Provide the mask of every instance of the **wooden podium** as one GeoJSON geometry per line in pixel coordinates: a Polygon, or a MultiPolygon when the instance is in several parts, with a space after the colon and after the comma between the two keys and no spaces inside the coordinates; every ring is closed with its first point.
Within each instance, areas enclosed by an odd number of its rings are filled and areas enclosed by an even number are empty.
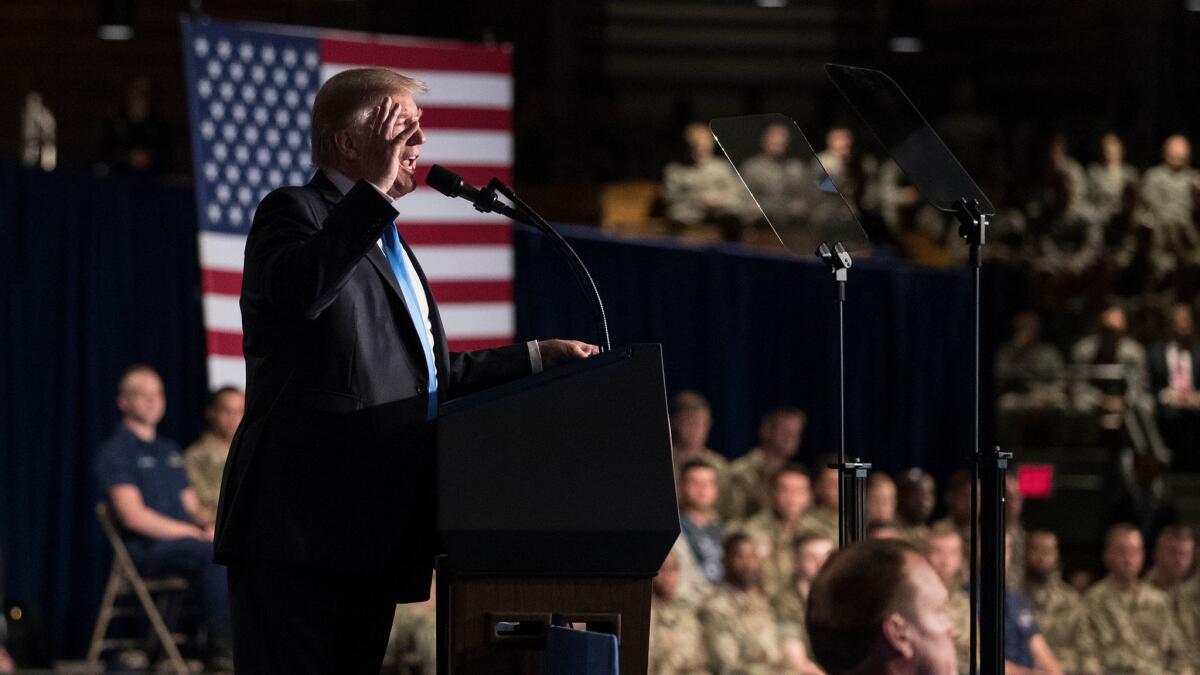
{"type": "Polygon", "coordinates": [[[438,672],[442,674],[541,673],[546,629],[549,625],[586,624],[586,629],[618,636],[621,675],[646,673],[651,581],[680,532],[660,345],[644,344],[618,349],[445,404],[438,421],[437,522],[445,556],[439,557],[437,585],[438,672]]]}

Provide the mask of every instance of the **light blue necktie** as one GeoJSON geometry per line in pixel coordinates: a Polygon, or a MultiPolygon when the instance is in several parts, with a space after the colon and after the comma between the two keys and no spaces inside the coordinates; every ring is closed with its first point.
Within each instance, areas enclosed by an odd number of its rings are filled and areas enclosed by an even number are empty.
{"type": "Polygon", "coordinates": [[[397,229],[394,224],[385,230],[382,238],[384,251],[401,290],[411,319],[423,348],[428,374],[428,400],[427,419],[433,420],[437,414],[437,377],[432,347],[418,300],[417,291],[418,285],[408,272],[408,267],[405,263],[405,254],[397,229]]]}

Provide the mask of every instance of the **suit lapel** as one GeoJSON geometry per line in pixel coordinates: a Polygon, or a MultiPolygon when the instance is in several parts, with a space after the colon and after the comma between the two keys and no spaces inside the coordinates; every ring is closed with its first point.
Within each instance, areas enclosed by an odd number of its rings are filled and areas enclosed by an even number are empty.
{"type": "MultiPolygon", "coordinates": [[[[403,318],[397,321],[412,353],[419,354],[423,351],[422,341],[413,322],[397,279],[386,256],[379,246],[371,245],[365,257],[375,268],[387,287],[391,289],[393,297],[401,306],[403,318]]],[[[323,171],[317,171],[309,185],[317,190],[332,209],[344,196],[323,171]]],[[[436,337],[440,320],[431,319],[434,323],[436,337]]],[[[416,268],[416,260],[405,244],[406,249],[416,268]]],[[[422,274],[421,276],[422,284],[427,292],[427,285],[422,274]]],[[[431,302],[431,316],[434,310],[431,302]]],[[[439,373],[442,367],[439,362],[439,373]]]]}

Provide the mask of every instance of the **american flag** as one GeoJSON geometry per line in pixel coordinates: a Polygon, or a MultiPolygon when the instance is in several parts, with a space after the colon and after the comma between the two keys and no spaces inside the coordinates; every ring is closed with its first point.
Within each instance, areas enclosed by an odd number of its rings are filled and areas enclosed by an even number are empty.
{"type": "Polygon", "coordinates": [[[512,236],[509,221],[494,214],[479,214],[462,200],[452,200],[423,185],[430,165],[443,164],[473,184],[486,183],[493,175],[509,183],[512,157],[511,112],[512,98],[511,51],[508,47],[259,24],[184,19],[183,36],[192,137],[209,384],[245,386],[239,299],[245,241],[257,203],[278,186],[306,184],[314,172],[310,155],[310,112],[316,92],[324,80],[345,69],[366,66],[388,67],[426,82],[430,93],[417,96],[427,141],[422,150],[417,190],[400,201],[399,229],[424,268],[441,312],[451,350],[467,350],[510,343],[514,333],[512,236]]]}

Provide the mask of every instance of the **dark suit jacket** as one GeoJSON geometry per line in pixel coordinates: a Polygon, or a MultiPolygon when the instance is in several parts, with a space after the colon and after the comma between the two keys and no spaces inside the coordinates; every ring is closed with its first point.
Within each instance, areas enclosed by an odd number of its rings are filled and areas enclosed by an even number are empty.
{"type": "MultiPolygon", "coordinates": [[[[215,557],[219,563],[255,558],[340,571],[383,575],[398,602],[427,597],[434,549],[432,493],[433,425],[426,421],[428,375],[419,338],[386,257],[375,243],[398,214],[387,199],[362,180],[344,197],[320,171],[307,186],[276,189],[260,203],[247,240],[241,302],[247,370],[247,409],[226,463],[216,525],[215,557]]],[[[526,345],[449,354],[440,318],[422,270],[412,257],[429,302],[441,400],[529,374],[531,366],[526,345]]]]}
{"type": "MultiPolygon", "coordinates": [[[[1171,378],[1167,361],[1167,343],[1159,342],[1150,348],[1148,356],[1151,393],[1156,397],[1161,390],[1170,386],[1171,378]]],[[[1192,381],[1193,387],[1200,387],[1200,353],[1190,344],[1187,348],[1191,354],[1192,366],[1192,381]]]]}

